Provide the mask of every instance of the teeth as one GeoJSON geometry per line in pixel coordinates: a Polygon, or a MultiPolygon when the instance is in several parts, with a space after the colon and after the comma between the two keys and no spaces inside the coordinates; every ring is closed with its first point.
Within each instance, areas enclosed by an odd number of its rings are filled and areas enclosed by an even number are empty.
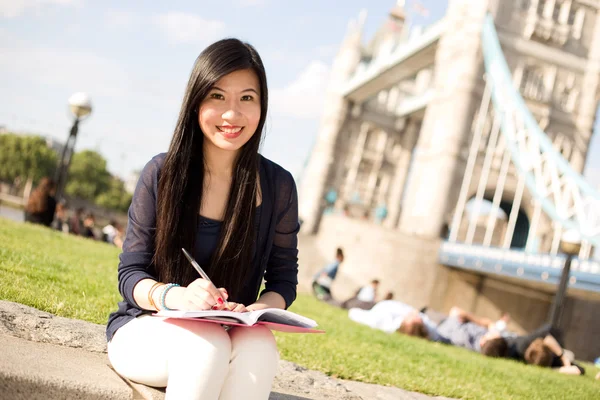
{"type": "Polygon", "coordinates": [[[220,130],[226,133],[230,134],[234,134],[240,132],[242,128],[241,127],[235,128],[231,129],[233,128],[220,127],[220,130]]]}

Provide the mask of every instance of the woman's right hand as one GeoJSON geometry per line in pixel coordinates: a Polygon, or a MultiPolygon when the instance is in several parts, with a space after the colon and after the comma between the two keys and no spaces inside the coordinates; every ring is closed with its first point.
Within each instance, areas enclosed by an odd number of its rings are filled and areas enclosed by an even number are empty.
{"type": "Polygon", "coordinates": [[[165,301],[167,307],[179,310],[199,310],[224,309],[224,302],[228,297],[227,291],[223,288],[218,289],[210,282],[202,278],[198,278],[186,287],[179,287],[171,289],[167,294],[165,301]]]}

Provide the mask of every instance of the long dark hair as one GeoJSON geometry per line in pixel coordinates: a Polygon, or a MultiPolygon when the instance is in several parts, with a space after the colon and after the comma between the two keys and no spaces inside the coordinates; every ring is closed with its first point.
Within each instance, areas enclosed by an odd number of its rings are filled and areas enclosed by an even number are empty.
{"type": "Polygon", "coordinates": [[[159,177],[157,207],[157,226],[155,244],[154,264],[161,282],[170,282],[187,285],[199,277],[183,256],[181,247],[193,251],[197,230],[197,219],[203,196],[203,185],[205,170],[203,151],[204,136],[199,125],[197,112],[201,103],[218,80],[228,74],[238,70],[251,69],[256,73],[260,84],[260,94],[261,116],[255,133],[240,150],[236,158],[229,197],[217,247],[206,271],[217,287],[227,287],[231,301],[241,298],[244,281],[251,263],[255,234],[255,210],[259,185],[258,177],[259,159],[258,153],[267,112],[268,98],[266,75],[261,58],[253,47],[236,39],[224,39],[209,46],[198,57],[191,73],[172,140],[159,177]]]}
{"type": "Polygon", "coordinates": [[[28,213],[33,214],[42,213],[46,211],[48,207],[48,199],[51,195],[51,192],[56,189],[56,184],[51,178],[45,177],[40,180],[40,182],[37,187],[33,191],[29,197],[27,205],[25,209],[28,213]]]}

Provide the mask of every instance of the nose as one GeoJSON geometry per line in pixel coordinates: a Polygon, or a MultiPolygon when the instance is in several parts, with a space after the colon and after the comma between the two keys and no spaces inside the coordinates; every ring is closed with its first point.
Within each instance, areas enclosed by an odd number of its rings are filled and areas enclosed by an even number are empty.
{"type": "Polygon", "coordinates": [[[241,115],[240,106],[238,102],[237,101],[233,101],[228,103],[227,106],[222,115],[222,119],[226,120],[238,118],[241,115]]]}

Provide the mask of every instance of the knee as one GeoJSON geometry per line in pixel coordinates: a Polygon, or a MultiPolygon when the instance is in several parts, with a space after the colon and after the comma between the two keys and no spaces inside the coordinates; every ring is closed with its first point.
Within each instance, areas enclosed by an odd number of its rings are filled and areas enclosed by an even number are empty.
{"type": "Polygon", "coordinates": [[[177,332],[171,339],[174,345],[182,349],[183,354],[191,355],[191,353],[197,352],[201,353],[204,357],[209,356],[228,360],[231,353],[231,341],[229,336],[225,330],[221,325],[209,323],[200,323],[196,321],[177,319],[168,321],[178,327],[177,332]]]}
{"type": "Polygon", "coordinates": [[[233,353],[238,355],[247,353],[251,356],[259,356],[258,360],[276,362],[280,359],[275,338],[270,329],[261,326],[250,328],[238,328],[232,329],[229,333],[233,353]]]}

